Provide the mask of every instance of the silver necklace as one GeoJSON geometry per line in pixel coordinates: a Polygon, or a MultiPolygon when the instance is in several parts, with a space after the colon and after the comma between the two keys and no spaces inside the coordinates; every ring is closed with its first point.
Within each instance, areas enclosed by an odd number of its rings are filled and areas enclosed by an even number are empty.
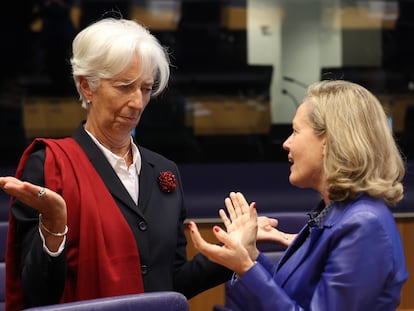
{"type": "Polygon", "coordinates": [[[126,154],[121,157],[125,160],[127,159],[125,158],[129,155],[131,148],[131,146],[126,153],[124,153],[126,154]]]}

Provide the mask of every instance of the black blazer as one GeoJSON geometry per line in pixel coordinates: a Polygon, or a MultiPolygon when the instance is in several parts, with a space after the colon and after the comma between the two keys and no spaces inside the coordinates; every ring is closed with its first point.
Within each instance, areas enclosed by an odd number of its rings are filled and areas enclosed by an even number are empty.
{"type": "MultiPolygon", "coordinates": [[[[106,158],[81,125],[76,131],[73,136],[84,151],[108,188],[133,232],[139,251],[145,292],[171,290],[181,292],[189,298],[205,290],[224,282],[230,278],[232,274],[230,270],[209,261],[202,254],[196,255],[191,261],[187,260],[186,247],[187,243],[184,231],[184,222],[186,215],[183,191],[179,172],[175,163],[162,156],[143,147],[138,147],[141,154],[142,164],[139,180],[139,201],[137,206],[132,199],[106,158]],[[177,187],[172,193],[165,193],[160,190],[158,183],[158,174],[163,171],[170,171],[174,173],[177,179],[177,187]]],[[[66,268],[66,250],[59,256],[55,258],[50,256],[43,250],[38,229],[38,215],[36,211],[16,200],[11,209],[16,222],[17,234],[16,240],[22,242],[22,279],[24,287],[26,307],[31,306],[57,303],[63,291],[66,268]]],[[[39,185],[44,185],[44,169],[45,150],[41,149],[33,153],[26,163],[23,173],[22,179],[32,182],[39,185]]]]}

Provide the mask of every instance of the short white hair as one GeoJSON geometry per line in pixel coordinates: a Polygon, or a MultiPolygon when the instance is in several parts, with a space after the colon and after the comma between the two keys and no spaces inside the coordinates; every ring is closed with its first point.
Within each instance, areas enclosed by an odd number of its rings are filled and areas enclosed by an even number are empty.
{"type": "Polygon", "coordinates": [[[105,78],[109,79],[124,71],[134,57],[139,56],[141,65],[139,75],[144,74],[153,73],[155,82],[152,95],[155,96],[162,92],[167,85],[170,73],[170,64],[168,54],[166,50],[152,34],[144,27],[135,21],[123,19],[106,18],[92,24],[81,31],[75,38],[72,45],[72,56],[71,61],[73,78],[82,103],[82,107],[87,108],[88,102],[80,90],[79,77],[85,77],[91,89],[96,89],[99,85],[100,79],[105,78]]]}

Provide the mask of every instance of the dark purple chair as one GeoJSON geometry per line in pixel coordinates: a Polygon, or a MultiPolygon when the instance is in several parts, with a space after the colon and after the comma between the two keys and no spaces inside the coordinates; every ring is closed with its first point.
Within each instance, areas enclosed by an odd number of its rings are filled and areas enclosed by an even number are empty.
{"type": "Polygon", "coordinates": [[[135,310],[144,311],[189,311],[189,305],[185,296],[179,293],[170,291],[166,291],[164,292],[156,292],[118,296],[94,299],[68,303],[29,308],[23,311],[131,311],[135,310]]]}
{"type": "Polygon", "coordinates": [[[6,248],[7,238],[8,226],[8,222],[6,221],[0,221],[0,262],[4,262],[5,260],[6,248]]]}
{"type": "Polygon", "coordinates": [[[6,248],[7,238],[8,226],[8,222],[4,221],[0,221],[0,311],[4,311],[5,309],[5,258],[6,248]]]}
{"type": "Polygon", "coordinates": [[[4,262],[0,262],[0,301],[0,311],[4,311],[5,309],[5,264],[4,262]]]}

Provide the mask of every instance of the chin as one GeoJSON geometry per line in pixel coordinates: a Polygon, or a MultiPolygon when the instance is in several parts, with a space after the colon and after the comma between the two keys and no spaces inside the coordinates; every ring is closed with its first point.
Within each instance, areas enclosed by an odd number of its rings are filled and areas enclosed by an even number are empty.
{"type": "Polygon", "coordinates": [[[297,186],[297,182],[293,176],[291,175],[293,174],[290,174],[289,179],[290,184],[294,186],[297,186]]]}
{"type": "Polygon", "coordinates": [[[290,184],[296,187],[301,188],[307,188],[307,186],[303,184],[304,183],[299,180],[294,178],[294,176],[290,175],[289,180],[290,184]]]}

